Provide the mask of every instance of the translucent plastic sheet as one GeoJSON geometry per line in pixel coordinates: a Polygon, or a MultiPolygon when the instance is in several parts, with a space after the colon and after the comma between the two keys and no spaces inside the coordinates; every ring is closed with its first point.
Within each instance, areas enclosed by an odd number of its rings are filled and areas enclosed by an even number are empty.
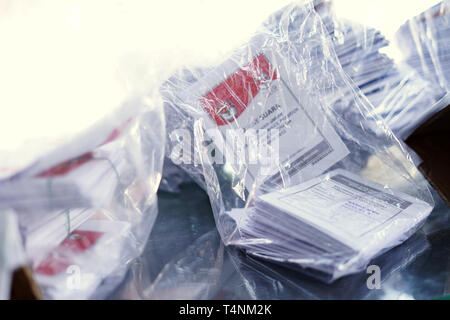
{"type": "Polygon", "coordinates": [[[128,33],[136,35],[142,27],[129,23],[136,20],[136,7],[130,6],[125,13],[120,5],[101,1],[95,3],[48,1],[28,3],[8,1],[0,10],[5,47],[0,54],[3,72],[0,81],[6,89],[0,98],[3,107],[0,150],[0,209],[13,209],[18,219],[27,263],[31,265],[34,278],[46,299],[74,299],[103,298],[121,281],[130,261],[142,252],[157,215],[157,191],[160,183],[164,151],[165,128],[161,100],[157,91],[165,76],[163,72],[152,74],[158,70],[139,41],[130,38],[128,33]],[[100,15],[103,23],[98,23],[100,15]]]}
{"type": "Polygon", "coordinates": [[[395,124],[393,129],[397,129],[398,136],[403,139],[407,138],[409,134],[423,122],[446,106],[449,99],[448,92],[448,75],[446,47],[449,43],[447,32],[450,25],[450,21],[448,13],[450,4],[447,0],[435,5],[419,15],[411,18],[400,27],[395,35],[396,44],[401,52],[403,62],[416,72],[419,77],[415,76],[416,80],[412,82],[407,79],[401,81],[398,87],[400,90],[410,82],[409,86],[411,89],[406,88],[407,91],[412,90],[418,93],[414,99],[391,99],[397,89],[391,91],[380,108],[385,109],[385,118],[388,124],[395,124]]]}
{"type": "Polygon", "coordinates": [[[430,213],[433,203],[426,185],[401,145],[375,114],[372,106],[356,89],[341,67],[326,29],[311,3],[289,5],[284,9],[277,23],[277,30],[263,27],[249,40],[214,67],[190,66],[171,78],[163,88],[168,134],[168,154],[198,182],[206,184],[218,229],[225,244],[239,247],[260,258],[310,270],[316,276],[328,282],[363,269],[369,260],[408,238],[430,213]],[[350,117],[341,111],[349,106],[355,110],[350,117]]]}
{"type": "Polygon", "coordinates": [[[220,237],[215,227],[207,195],[195,184],[184,184],[178,194],[159,193],[159,214],[146,248],[143,254],[133,262],[131,268],[122,284],[109,298],[120,299],[155,299],[163,297],[169,299],[377,299],[431,299],[440,297],[450,293],[450,289],[447,284],[450,274],[448,254],[450,229],[450,217],[448,207],[436,195],[436,206],[423,228],[404,243],[392,249],[373,260],[368,265],[380,267],[380,288],[368,287],[368,278],[374,274],[364,271],[338,280],[330,284],[326,284],[309,276],[283,266],[256,259],[230,247],[226,247],[219,241],[220,237]]]}
{"type": "MultiPolygon", "coordinates": [[[[382,118],[397,137],[403,140],[424,120],[431,114],[437,111],[435,104],[443,95],[430,81],[424,79],[416,72],[402,62],[393,60],[389,53],[384,53],[385,49],[392,49],[390,42],[385,35],[371,26],[361,24],[338,15],[331,4],[326,2],[316,2],[316,10],[321,16],[332,39],[336,53],[345,73],[350,77],[375,108],[375,113],[382,118]]],[[[268,26],[276,29],[277,21],[281,16],[275,14],[273,18],[269,19],[268,26]]],[[[353,112],[358,112],[357,108],[351,107],[341,111],[347,113],[350,118],[353,112]]]]}
{"type": "Polygon", "coordinates": [[[436,86],[445,91],[449,90],[449,83],[450,79],[449,72],[449,56],[450,40],[449,36],[450,20],[450,2],[445,0],[430,8],[421,14],[406,21],[397,32],[396,37],[401,50],[405,57],[407,63],[416,70],[426,79],[430,81],[436,86]]]}
{"type": "MultiPolygon", "coordinates": [[[[126,262],[140,254],[150,232],[157,214],[156,192],[159,185],[163,158],[163,146],[160,142],[164,132],[160,109],[155,105],[141,108],[141,112],[135,113],[124,130],[114,136],[113,140],[82,155],[83,161],[79,158],[71,159],[47,170],[45,174],[27,175],[4,182],[3,187],[12,190],[23,183],[24,187],[35,183],[44,186],[42,194],[36,197],[36,201],[43,202],[42,207],[33,202],[34,209],[23,200],[17,204],[11,204],[18,215],[27,256],[33,268],[34,276],[47,298],[89,298],[95,293],[96,297],[101,297],[109,291],[97,287],[107,278],[119,274],[126,272],[126,262]],[[69,191],[79,181],[85,183],[90,179],[94,180],[88,184],[80,184],[80,192],[86,192],[90,201],[81,200],[80,196],[75,197],[73,201],[68,199],[69,191]],[[93,178],[98,172],[97,164],[105,165],[105,172],[97,177],[93,178]],[[60,195],[56,192],[62,188],[67,189],[60,195]],[[61,180],[62,186],[57,185],[61,180]]],[[[32,191],[40,187],[33,187],[32,191]]]]}
{"type": "Polygon", "coordinates": [[[439,102],[443,96],[441,90],[435,90],[435,87],[428,81],[424,79],[413,70],[406,66],[402,65],[392,70],[390,76],[391,82],[381,89],[377,94],[383,97],[379,104],[374,104],[376,113],[382,118],[393,132],[399,139],[404,140],[423,122],[440,109],[439,102]]]}
{"type": "MultiPolygon", "coordinates": [[[[396,62],[388,55],[381,51],[390,45],[388,39],[379,31],[373,28],[336,15],[333,2],[324,0],[315,0],[314,9],[320,16],[326,29],[330,36],[339,61],[344,71],[353,81],[367,98],[375,107],[374,112],[383,119],[397,137],[403,140],[426,119],[438,110],[439,106],[436,102],[442,97],[442,93],[430,82],[422,78],[417,72],[402,63],[396,62]]],[[[176,169],[171,160],[167,159],[161,186],[166,191],[176,191],[179,184],[190,181],[181,171],[176,169]]],[[[286,6],[273,14],[263,23],[265,27],[276,34],[280,34],[280,21],[286,10],[286,6]]],[[[342,105],[340,112],[346,114],[345,118],[358,120],[359,109],[351,103],[342,105]]],[[[298,28],[302,23],[302,13],[292,8],[290,28],[298,28]]],[[[184,75],[186,81],[191,82],[208,72],[208,68],[203,66],[195,69],[195,74],[184,75]]],[[[168,122],[174,122],[187,121],[169,111],[166,115],[168,122]]],[[[173,132],[171,138],[175,140],[182,139],[173,132]]]]}

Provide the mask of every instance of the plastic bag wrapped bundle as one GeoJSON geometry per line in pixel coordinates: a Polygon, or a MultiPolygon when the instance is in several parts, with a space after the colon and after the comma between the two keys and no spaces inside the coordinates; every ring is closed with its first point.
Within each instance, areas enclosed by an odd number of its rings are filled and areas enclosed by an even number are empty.
{"type": "Polygon", "coordinates": [[[17,216],[26,257],[44,297],[50,299],[80,299],[104,297],[121,280],[129,261],[141,253],[157,215],[157,192],[160,182],[164,152],[165,130],[161,100],[157,91],[160,84],[156,78],[145,74],[149,64],[135,52],[143,53],[139,45],[127,42],[127,49],[118,48],[117,43],[124,40],[121,33],[114,33],[114,37],[109,37],[110,28],[118,24],[116,19],[107,20],[116,13],[126,22],[120,8],[104,7],[105,3],[68,5],[55,1],[50,7],[38,2],[35,6],[17,7],[13,4],[2,21],[14,36],[3,35],[7,44],[1,54],[2,74],[0,81],[6,88],[0,99],[2,104],[10,107],[2,119],[0,149],[0,209],[12,209],[17,216]],[[104,13],[104,24],[98,26],[97,4],[104,13]],[[16,42],[17,36],[31,41],[16,42]],[[23,22],[23,11],[28,22],[23,22]],[[34,41],[40,41],[36,48],[34,41]],[[20,59],[10,58],[19,55],[20,59]]]}
{"type": "MultiPolygon", "coordinates": [[[[387,124],[397,137],[404,139],[428,116],[433,113],[435,104],[442,96],[432,85],[406,66],[395,64],[393,60],[379,50],[388,46],[389,42],[379,31],[336,16],[330,1],[317,0],[313,2],[314,9],[321,17],[324,25],[332,40],[339,61],[346,73],[375,107],[375,111],[387,124]]],[[[302,12],[283,8],[273,14],[264,22],[264,26],[275,34],[280,34],[284,15],[289,11],[289,29],[299,29],[303,25],[302,12]]],[[[341,112],[346,114],[347,119],[354,118],[354,121],[358,121],[358,107],[354,105],[351,97],[341,101],[341,112]]],[[[180,78],[173,81],[196,82],[203,74],[208,72],[208,68],[198,67],[194,70],[185,70],[185,74],[180,78]]],[[[168,122],[188,121],[171,112],[167,112],[166,117],[168,122]]],[[[166,180],[176,185],[181,172],[171,179],[169,175],[166,180]]],[[[180,141],[183,137],[175,137],[176,133],[171,139],[180,141]]],[[[370,126],[377,127],[376,123],[371,123],[370,126]]],[[[192,173],[196,168],[190,168],[192,173]]]]}
{"type": "Polygon", "coordinates": [[[162,168],[163,146],[161,142],[163,131],[160,109],[153,107],[134,115],[123,129],[112,133],[113,139],[109,139],[107,143],[91,149],[78,157],[70,159],[46,170],[44,174],[23,177],[8,183],[12,185],[19,183],[34,185],[35,181],[47,186],[41,200],[47,202],[44,210],[14,207],[18,213],[27,256],[31,262],[36,280],[47,298],[98,298],[108,293],[109,288],[97,288],[110,276],[119,282],[126,269],[126,263],[140,254],[152,227],[157,214],[157,204],[156,195],[162,168]],[[90,183],[79,188],[91,197],[91,202],[77,202],[61,199],[53,191],[57,180],[67,179],[68,189],[75,184],[70,177],[78,181],[94,180],[90,183]],[[104,165],[106,170],[97,177],[100,165],[104,165]]]}
{"type": "MultiPolygon", "coordinates": [[[[336,17],[331,2],[325,1],[314,1],[314,9],[320,16],[326,29],[329,33],[333,43],[335,51],[344,70],[347,74],[368,98],[373,104],[378,105],[379,99],[371,98],[371,94],[376,92],[383,84],[383,80],[388,76],[394,65],[393,60],[378,50],[388,46],[389,42],[379,31],[369,27],[363,26],[348,20],[336,17]]],[[[276,34],[281,32],[283,17],[289,11],[284,8],[268,18],[264,25],[270,30],[276,34]]],[[[301,12],[290,12],[290,28],[297,29],[301,27],[303,21],[301,12]]]]}
{"type": "Polygon", "coordinates": [[[401,65],[395,68],[391,71],[389,76],[390,80],[387,84],[371,96],[380,96],[380,103],[374,104],[376,113],[382,118],[397,137],[402,140],[406,140],[414,130],[430,116],[439,110],[439,102],[442,97],[442,93],[428,81],[424,79],[408,66],[401,65]]]}
{"type": "MultiPolygon", "coordinates": [[[[2,181],[2,205],[14,208],[17,213],[27,258],[33,267],[34,275],[46,298],[88,298],[95,292],[100,296],[107,293],[97,288],[104,278],[126,271],[126,262],[140,254],[150,232],[157,214],[156,194],[162,169],[163,146],[161,142],[164,133],[161,108],[141,105],[138,109],[126,107],[127,111],[135,110],[133,116],[127,120],[125,126],[111,130],[103,143],[96,145],[97,127],[64,144],[15,175],[2,181]],[[81,146],[84,141],[85,147],[71,154],[69,150],[75,146],[81,146]],[[67,285],[73,277],[73,285],[67,285]]],[[[111,125],[115,122],[103,121],[100,126],[111,125]]]]}
{"type": "Polygon", "coordinates": [[[329,35],[311,2],[288,6],[280,17],[278,33],[264,26],[249,40],[230,54],[227,60],[209,68],[187,67],[171,78],[162,88],[166,113],[172,118],[167,121],[169,155],[194,178],[205,183],[220,234],[225,244],[243,248],[248,254],[306,271],[328,282],[345,275],[361,271],[372,258],[407,239],[421,224],[432,210],[433,202],[424,180],[399,142],[376,114],[372,106],[343,71],[329,35]],[[341,112],[343,101],[350,101],[355,109],[351,118],[341,112]]]}
{"type": "MultiPolygon", "coordinates": [[[[316,4],[316,11],[325,18],[327,29],[332,37],[335,50],[342,67],[347,74],[375,107],[375,111],[387,124],[397,137],[405,140],[413,130],[424,121],[426,117],[435,112],[435,103],[444,95],[433,86],[431,82],[422,78],[416,71],[401,63],[394,63],[393,59],[379,51],[388,46],[389,42],[379,31],[336,16],[332,7],[323,5],[318,7],[316,4]]],[[[352,113],[355,109],[351,105],[342,112],[352,113]]]]}
{"type": "MultiPolygon", "coordinates": [[[[376,295],[386,293],[381,290],[371,290],[367,285],[367,272],[362,272],[346,277],[332,284],[320,283],[314,279],[300,274],[292,270],[273,264],[262,262],[250,256],[245,256],[231,249],[229,252],[238,272],[246,284],[244,287],[250,292],[253,299],[272,299],[276,297],[280,299],[301,299],[338,300],[373,299],[376,295]]],[[[370,264],[379,267],[381,271],[381,288],[389,287],[388,281],[394,278],[404,282],[402,272],[431,247],[423,233],[417,232],[401,245],[394,248],[374,259],[370,264]]]]}
{"type": "MultiPolygon", "coordinates": [[[[389,45],[389,41],[378,31],[372,28],[360,25],[348,20],[337,18],[330,9],[328,13],[334,19],[332,36],[335,49],[343,69],[375,107],[375,112],[382,118],[397,137],[403,140],[426,119],[426,117],[435,112],[436,103],[444,94],[431,83],[404,63],[395,63],[391,57],[379,51],[389,45]]],[[[344,112],[353,112],[354,108],[348,108],[344,112]]]]}
{"type": "Polygon", "coordinates": [[[450,2],[446,0],[437,4],[421,14],[407,21],[397,32],[396,37],[399,46],[404,54],[407,63],[426,79],[432,82],[445,91],[449,91],[450,75],[450,37],[449,33],[450,23],[450,2]]]}

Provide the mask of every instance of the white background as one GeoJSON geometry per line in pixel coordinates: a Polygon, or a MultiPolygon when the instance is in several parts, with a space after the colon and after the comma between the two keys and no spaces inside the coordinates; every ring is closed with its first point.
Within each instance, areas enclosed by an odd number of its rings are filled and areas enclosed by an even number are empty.
{"type": "MultiPolygon", "coordinates": [[[[55,138],[61,139],[90,125],[117,106],[131,93],[151,91],[177,67],[185,63],[200,61],[207,63],[213,61],[222,53],[228,51],[248,37],[268,15],[291,1],[264,1],[232,0],[214,1],[210,0],[166,1],[128,0],[124,1],[104,0],[82,0],[74,1],[52,0],[43,1],[21,0],[0,0],[0,163],[9,156],[11,161],[12,150],[23,152],[24,143],[28,142],[27,146],[39,147],[38,142],[48,143],[55,138]]],[[[335,6],[338,14],[378,28],[389,38],[405,20],[421,12],[438,1],[429,0],[337,0],[335,6]]]]}

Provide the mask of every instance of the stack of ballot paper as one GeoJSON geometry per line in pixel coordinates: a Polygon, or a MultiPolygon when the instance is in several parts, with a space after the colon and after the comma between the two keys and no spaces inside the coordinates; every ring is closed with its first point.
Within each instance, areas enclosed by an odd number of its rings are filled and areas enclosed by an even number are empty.
{"type": "Polygon", "coordinates": [[[32,264],[37,282],[47,298],[88,298],[105,276],[109,274],[120,264],[121,248],[124,244],[124,237],[130,228],[130,223],[125,221],[116,221],[118,215],[104,214],[102,220],[97,220],[99,213],[106,212],[106,208],[114,208],[121,199],[120,192],[124,191],[123,179],[132,168],[123,145],[123,133],[129,128],[132,118],[125,117],[125,121],[119,117],[114,120],[108,119],[62,143],[55,143],[42,149],[31,151],[25,161],[19,161],[15,167],[7,157],[0,158],[0,164],[4,169],[0,178],[0,208],[14,211],[27,260],[32,264]],[[80,289],[74,290],[66,287],[67,267],[73,264],[79,266],[85,273],[80,289]],[[97,250],[87,250],[90,242],[82,239],[72,242],[77,237],[84,232],[95,238],[89,238],[97,250]],[[81,251],[89,253],[89,257],[85,254],[81,255],[81,251]]]}
{"type": "Polygon", "coordinates": [[[118,269],[125,261],[121,260],[124,248],[124,239],[129,231],[130,223],[105,219],[89,219],[65,238],[58,246],[38,258],[33,259],[33,268],[36,279],[47,297],[62,299],[78,299],[92,296],[103,279],[118,269]]]}
{"type": "Polygon", "coordinates": [[[340,23],[320,12],[321,21],[311,8],[291,5],[270,17],[264,27],[220,64],[203,68],[187,68],[167,81],[162,89],[166,105],[167,123],[170,141],[169,152],[178,152],[189,160],[192,152],[197,163],[180,161],[190,175],[203,177],[221,236],[226,245],[235,245],[258,257],[285,264],[309,268],[327,274],[331,280],[362,270],[373,257],[407,239],[420,225],[432,210],[431,201],[423,180],[399,142],[374,113],[373,109],[344,71],[350,74],[370,94],[402,80],[393,72],[392,61],[378,51],[388,43],[376,30],[340,23]],[[194,146],[182,147],[186,136],[179,128],[194,136],[194,146]],[[268,130],[276,132],[268,138],[268,130]]]}
{"type": "Polygon", "coordinates": [[[420,75],[446,90],[450,88],[450,22],[450,1],[443,1],[417,16],[411,19],[401,26],[396,35],[397,40],[400,48],[405,55],[407,63],[412,67],[418,71],[420,75]]]}
{"type": "Polygon", "coordinates": [[[363,265],[385,250],[402,242],[413,232],[433,209],[429,204],[400,192],[385,187],[342,169],[338,169],[293,187],[259,196],[255,201],[254,206],[247,209],[233,209],[227,213],[236,223],[241,237],[235,244],[244,249],[250,254],[263,258],[269,258],[274,261],[295,264],[307,269],[312,269],[328,275],[332,278],[339,275],[340,270],[345,270],[347,265],[354,264],[363,265]]]}
{"type": "Polygon", "coordinates": [[[15,210],[19,218],[20,227],[24,238],[27,242],[26,248],[34,254],[38,252],[33,249],[37,247],[45,248],[57,245],[67,234],[67,229],[72,230],[89,218],[90,214],[86,208],[97,208],[107,206],[120,186],[120,178],[128,164],[124,151],[120,146],[119,137],[130,121],[122,121],[122,125],[114,125],[115,122],[106,121],[101,123],[89,130],[61,144],[56,143],[47,148],[33,152],[34,158],[30,156],[29,160],[15,167],[6,162],[0,162],[3,167],[9,169],[3,171],[0,183],[0,208],[9,208],[15,210]]]}
{"type": "Polygon", "coordinates": [[[384,83],[386,77],[393,67],[393,61],[386,55],[379,52],[379,49],[388,45],[388,42],[380,32],[372,28],[365,27],[352,24],[342,23],[340,25],[336,25],[332,35],[334,47],[340,63],[346,73],[363,92],[373,104],[377,104],[378,101],[371,99],[371,95],[384,83]]]}
{"type": "Polygon", "coordinates": [[[335,50],[339,60],[344,70],[375,108],[376,113],[400,139],[405,139],[423,121],[425,116],[433,112],[433,105],[444,95],[441,91],[436,89],[431,82],[423,78],[423,74],[418,73],[403,64],[394,63],[393,59],[379,50],[389,45],[389,41],[377,30],[351,22],[334,18],[334,23],[327,27],[332,37],[335,50]]]}
{"type": "Polygon", "coordinates": [[[392,83],[387,83],[386,87],[370,96],[380,96],[376,99],[381,102],[374,105],[374,112],[382,118],[397,137],[405,141],[411,133],[430,116],[441,108],[438,102],[442,97],[442,92],[439,90],[428,81],[424,79],[414,71],[407,67],[403,66],[393,70],[392,83]]]}
{"type": "MultiPolygon", "coordinates": [[[[376,114],[384,119],[389,128],[399,137],[403,139],[407,138],[408,134],[422,122],[425,109],[432,108],[433,104],[442,97],[442,93],[433,88],[430,82],[422,78],[420,74],[414,72],[407,67],[394,62],[392,58],[379,50],[389,46],[389,41],[377,30],[336,16],[330,3],[324,0],[316,0],[315,5],[315,11],[320,15],[324,25],[329,34],[339,61],[344,71],[367,98],[376,108],[376,114]]],[[[295,35],[295,28],[300,28],[304,19],[300,10],[287,7],[272,15],[264,25],[277,34],[283,31],[280,22],[284,15],[290,14],[289,31],[295,35]]],[[[354,112],[358,112],[352,104],[344,104],[341,112],[351,119],[354,112]]]]}
{"type": "Polygon", "coordinates": [[[16,179],[1,183],[0,194],[0,206],[13,208],[19,211],[28,210],[42,211],[57,208],[98,206],[107,202],[118,184],[118,174],[124,166],[123,155],[119,152],[102,152],[102,149],[95,152],[90,152],[55,166],[33,177],[28,178],[16,179]]]}
{"type": "MultiPolygon", "coordinates": [[[[371,95],[381,88],[385,86],[387,81],[391,80],[389,75],[394,65],[393,60],[379,51],[381,49],[389,44],[388,40],[377,30],[371,27],[363,26],[348,20],[342,19],[336,17],[329,1],[323,0],[314,1],[315,10],[320,16],[325,28],[329,34],[335,51],[341,65],[346,73],[375,106],[380,101],[371,98],[371,95]]],[[[296,30],[300,29],[305,18],[298,6],[293,8],[289,6],[280,10],[267,19],[263,25],[276,34],[283,33],[283,25],[279,23],[287,13],[290,16],[289,27],[290,34],[296,34],[296,30]]]]}
{"type": "Polygon", "coordinates": [[[66,210],[54,211],[44,215],[24,213],[26,214],[20,214],[21,226],[21,233],[23,234],[25,250],[30,254],[27,255],[31,258],[38,257],[59,244],[74,230],[75,230],[97,211],[94,209],[64,209],[66,210]]]}
{"type": "Polygon", "coordinates": [[[110,193],[109,186],[117,182],[117,175],[123,167],[124,156],[119,146],[115,143],[124,130],[128,128],[132,120],[131,115],[132,109],[124,108],[126,113],[118,113],[113,117],[106,119],[89,129],[59,141],[58,139],[35,142],[40,148],[29,150],[25,147],[14,150],[3,150],[2,154],[8,155],[0,157],[0,165],[2,169],[0,177],[0,207],[12,208],[21,210],[46,211],[54,209],[70,207],[96,205],[105,200],[110,193]],[[127,120],[121,120],[119,116],[128,115],[127,120]],[[24,153],[24,160],[19,154],[24,153]],[[13,165],[16,159],[17,164],[13,165]]]}

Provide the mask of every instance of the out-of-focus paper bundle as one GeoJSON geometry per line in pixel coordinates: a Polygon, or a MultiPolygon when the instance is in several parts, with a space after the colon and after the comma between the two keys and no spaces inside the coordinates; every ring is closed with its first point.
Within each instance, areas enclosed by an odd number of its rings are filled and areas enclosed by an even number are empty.
{"type": "Polygon", "coordinates": [[[33,266],[35,278],[47,296],[62,299],[79,299],[85,297],[95,298],[104,296],[108,291],[98,286],[107,278],[113,276],[120,280],[126,270],[124,257],[133,257],[126,251],[131,249],[127,239],[129,237],[131,224],[126,222],[114,220],[106,215],[101,215],[97,212],[96,218],[87,220],[68,235],[59,240],[59,245],[49,250],[44,254],[34,259],[33,266]]]}
{"type": "MultiPolygon", "coordinates": [[[[384,120],[389,127],[399,138],[404,139],[434,110],[433,105],[442,97],[442,93],[420,75],[408,66],[393,62],[392,58],[379,50],[389,46],[389,41],[376,29],[336,16],[330,1],[318,0],[314,2],[316,11],[321,16],[322,20],[332,39],[335,52],[343,69],[372,104],[375,108],[374,112],[384,120]]],[[[284,27],[280,22],[287,10],[283,9],[269,18],[265,25],[274,32],[279,34],[284,27]]],[[[358,111],[351,99],[341,101],[341,109],[351,118],[357,118],[358,111]]],[[[297,15],[291,12],[291,20],[290,28],[300,28],[303,18],[299,11],[297,15]]],[[[375,129],[378,124],[371,124],[375,129]]]]}
{"type": "MultiPolygon", "coordinates": [[[[378,31],[372,28],[337,18],[330,12],[333,16],[334,22],[334,29],[332,34],[334,46],[340,62],[344,70],[365,95],[375,108],[374,112],[381,117],[397,137],[404,141],[431,113],[435,112],[435,103],[444,95],[433,84],[407,65],[403,63],[396,62],[386,54],[379,51],[389,45],[389,41],[378,31]]],[[[355,112],[354,105],[350,105],[344,112],[355,112]]]]}
{"type": "Polygon", "coordinates": [[[112,126],[114,122],[105,121],[99,127],[89,131],[62,145],[54,144],[53,149],[44,155],[34,154],[37,158],[19,169],[12,167],[7,174],[8,163],[1,163],[4,169],[2,180],[0,184],[0,207],[13,208],[18,210],[47,211],[63,207],[90,206],[100,206],[107,203],[118,183],[118,177],[124,169],[124,154],[120,148],[112,146],[114,141],[127,127],[132,118],[128,119],[125,123],[116,127],[112,126]]]}
{"type": "Polygon", "coordinates": [[[0,131],[0,209],[12,210],[17,218],[27,261],[45,298],[55,299],[62,298],[80,299],[104,297],[121,278],[131,260],[142,251],[157,215],[156,194],[161,177],[165,131],[160,99],[156,89],[160,84],[157,75],[148,76],[149,61],[142,59],[141,41],[132,43],[125,29],[129,17],[121,5],[102,3],[70,4],[54,1],[32,5],[11,3],[7,11],[1,11],[0,32],[6,44],[0,54],[1,73],[0,80],[5,93],[0,96],[2,108],[0,131]],[[118,15],[125,23],[116,28],[118,15]],[[99,13],[106,23],[98,24],[99,13]]]}
{"type": "Polygon", "coordinates": [[[432,82],[446,91],[450,90],[450,2],[446,0],[437,4],[421,14],[407,21],[397,32],[396,37],[399,46],[405,57],[407,63],[426,79],[432,82]]]}
{"type": "MultiPolygon", "coordinates": [[[[117,283],[126,270],[126,262],[140,254],[156,217],[156,195],[162,167],[163,147],[160,141],[163,132],[161,114],[158,107],[141,108],[126,107],[127,112],[134,112],[133,118],[119,117],[125,123],[105,131],[106,135],[98,137],[98,130],[91,130],[70,141],[35,161],[25,168],[2,180],[0,189],[1,207],[14,209],[19,219],[20,229],[27,258],[33,269],[35,278],[46,298],[69,299],[79,299],[105,296],[112,287],[98,288],[107,278],[112,276],[117,283]]],[[[102,127],[114,123],[107,120],[100,123],[102,127]]]]}
{"type": "MultiPolygon", "coordinates": [[[[378,105],[382,97],[376,94],[392,80],[390,78],[392,69],[394,65],[393,60],[379,50],[388,45],[388,41],[378,30],[336,17],[331,2],[326,0],[315,0],[314,5],[315,11],[319,14],[333,42],[334,49],[342,67],[347,74],[374,105],[378,105]]],[[[274,14],[265,22],[265,26],[276,34],[280,34],[286,26],[280,23],[285,17],[288,11],[284,8],[274,14]]],[[[300,11],[289,12],[291,20],[289,26],[290,30],[301,28],[304,17],[300,11]]]]}
{"type": "Polygon", "coordinates": [[[293,265],[300,264],[316,276],[328,281],[331,275],[337,276],[355,262],[355,257],[364,260],[375,257],[392,243],[398,243],[415,229],[418,221],[424,221],[432,208],[426,203],[397,191],[385,193],[382,186],[342,170],[330,171],[326,176],[310,180],[300,185],[260,196],[256,199],[254,208],[248,210],[246,215],[243,209],[232,209],[229,214],[236,222],[244,242],[241,246],[247,249],[252,255],[265,259],[269,258],[278,262],[293,265]],[[265,242],[253,240],[269,235],[271,240],[265,242]],[[318,255],[322,256],[320,260],[310,258],[318,255]],[[391,224],[391,218],[396,222],[391,224]]]}

